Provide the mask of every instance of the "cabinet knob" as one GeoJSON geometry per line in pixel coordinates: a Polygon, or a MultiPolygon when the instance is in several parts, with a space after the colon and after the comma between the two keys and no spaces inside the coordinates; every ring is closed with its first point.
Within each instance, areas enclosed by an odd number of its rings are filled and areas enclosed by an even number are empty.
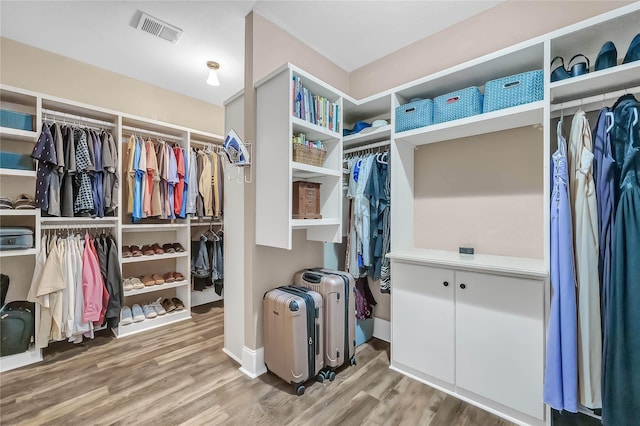
{"type": "Polygon", "coordinates": [[[460,286],[461,289],[465,289],[466,287],[467,286],[463,283],[461,283],[460,286]]]}
{"type": "Polygon", "coordinates": [[[446,288],[449,284],[447,281],[444,281],[443,284],[446,288]]]}

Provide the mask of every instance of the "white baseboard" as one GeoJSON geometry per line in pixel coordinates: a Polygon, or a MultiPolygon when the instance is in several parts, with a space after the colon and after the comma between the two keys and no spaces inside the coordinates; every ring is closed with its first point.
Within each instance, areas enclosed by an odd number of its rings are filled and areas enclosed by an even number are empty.
{"type": "Polygon", "coordinates": [[[390,343],[391,326],[389,321],[374,317],[373,337],[383,340],[390,343]]]}
{"type": "Polygon", "coordinates": [[[228,356],[236,362],[241,365],[242,365],[242,359],[234,354],[229,350],[227,348],[223,348],[222,351],[228,356]]]}
{"type": "Polygon", "coordinates": [[[267,372],[266,367],[264,363],[264,349],[265,348],[261,347],[255,350],[243,346],[241,367],[240,371],[253,379],[267,372]]]}

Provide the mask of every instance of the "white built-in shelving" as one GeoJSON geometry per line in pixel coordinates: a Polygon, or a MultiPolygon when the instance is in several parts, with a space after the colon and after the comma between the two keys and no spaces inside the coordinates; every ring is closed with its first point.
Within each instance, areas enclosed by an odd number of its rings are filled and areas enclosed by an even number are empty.
{"type": "Polygon", "coordinates": [[[126,290],[124,292],[125,297],[140,295],[141,294],[157,292],[163,290],[175,288],[179,287],[188,286],[189,282],[185,279],[168,283],[158,284],[150,286],[146,286],[140,289],[126,290]]]}
{"type": "Polygon", "coordinates": [[[173,259],[185,257],[189,257],[189,253],[186,251],[182,252],[176,253],[166,253],[162,254],[146,255],[135,257],[127,257],[122,259],[123,264],[144,262],[165,260],[168,259],[173,259]]]}

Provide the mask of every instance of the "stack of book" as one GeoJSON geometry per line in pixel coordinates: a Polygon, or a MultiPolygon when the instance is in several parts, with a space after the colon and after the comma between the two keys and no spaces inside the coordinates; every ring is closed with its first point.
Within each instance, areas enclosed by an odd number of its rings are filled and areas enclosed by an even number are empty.
{"type": "Polygon", "coordinates": [[[340,124],[340,116],[339,105],[330,101],[327,98],[314,94],[302,85],[300,78],[297,76],[293,76],[292,85],[292,114],[296,117],[328,129],[335,132],[339,132],[340,124]]]}

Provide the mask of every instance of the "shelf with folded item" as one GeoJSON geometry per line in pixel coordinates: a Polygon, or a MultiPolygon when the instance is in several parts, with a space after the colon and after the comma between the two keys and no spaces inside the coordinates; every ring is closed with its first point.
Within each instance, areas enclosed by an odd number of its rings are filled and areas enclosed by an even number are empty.
{"type": "Polygon", "coordinates": [[[373,128],[369,131],[363,131],[359,133],[346,136],[343,139],[343,144],[344,148],[347,148],[361,144],[369,142],[378,141],[390,138],[391,134],[391,125],[388,124],[384,126],[373,128]]]}
{"type": "Polygon", "coordinates": [[[0,168],[0,176],[9,176],[24,177],[35,178],[36,176],[36,171],[34,170],[24,170],[14,169],[4,168],[0,168]]]}
{"type": "Polygon", "coordinates": [[[628,63],[616,66],[602,70],[550,83],[550,91],[552,103],[566,102],[571,100],[583,98],[586,96],[602,94],[616,90],[619,90],[634,86],[640,85],[640,61],[628,63]]]}
{"type": "Polygon", "coordinates": [[[191,318],[191,311],[185,307],[183,310],[170,312],[152,319],[146,319],[142,321],[126,325],[119,326],[117,330],[113,328],[113,333],[118,337],[123,337],[168,325],[173,323],[191,318]]]}
{"type": "Polygon", "coordinates": [[[180,287],[189,285],[189,281],[185,278],[185,279],[168,283],[158,284],[150,286],[146,286],[140,289],[126,290],[124,292],[125,297],[135,296],[136,295],[154,292],[160,291],[168,289],[180,287]]]}
{"type": "Polygon", "coordinates": [[[149,261],[153,261],[169,259],[187,257],[189,256],[189,252],[185,250],[184,252],[170,253],[137,256],[135,257],[126,257],[121,259],[123,264],[129,263],[133,263],[149,261]]]}

